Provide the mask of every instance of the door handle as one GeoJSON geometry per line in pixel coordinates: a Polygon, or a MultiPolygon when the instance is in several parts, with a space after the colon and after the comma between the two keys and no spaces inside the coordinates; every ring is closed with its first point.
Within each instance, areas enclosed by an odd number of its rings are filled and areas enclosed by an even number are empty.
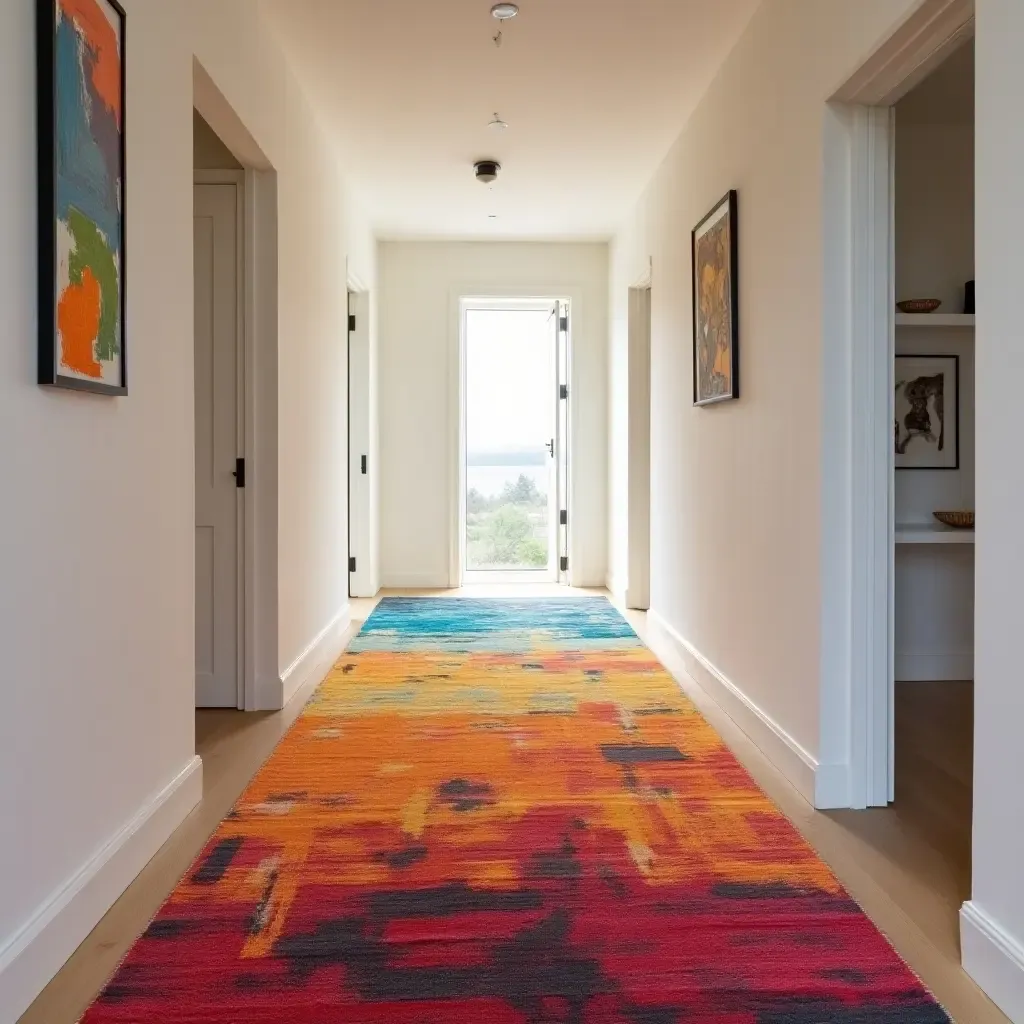
{"type": "Polygon", "coordinates": [[[549,452],[550,457],[553,458],[555,457],[555,441],[556,440],[552,439],[544,445],[549,452]]]}

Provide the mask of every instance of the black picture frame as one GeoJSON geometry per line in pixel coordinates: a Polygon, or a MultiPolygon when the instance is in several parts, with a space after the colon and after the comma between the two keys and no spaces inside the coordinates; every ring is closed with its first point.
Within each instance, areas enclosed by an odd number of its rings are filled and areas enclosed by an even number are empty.
{"type": "Polygon", "coordinates": [[[726,193],[697,224],[691,233],[691,265],[693,314],[693,406],[705,406],[738,399],[740,395],[739,330],[739,295],[738,192],[734,189],[726,193]],[[728,298],[730,374],[727,389],[715,392],[702,393],[701,350],[700,338],[701,326],[701,268],[703,264],[699,258],[699,243],[707,233],[707,226],[718,221],[727,217],[729,235],[727,253],[729,278],[727,292],[728,298]]]}
{"type": "Polygon", "coordinates": [[[59,0],[36,0],[37,129],[38,233],[38,381],[40,385],[114,396],[127,395],[127,246],[126,53],[126,11],[116,0],[95,0],[116,15],[119,67],[120,129],[117,142],[119,161],[119,225],[117,277],[118,292],[117,351],[119,358],[119,371],[115,384],[63,371],[59,354],[58,315],[58,116],[57,32],[59,0]]]}
{"type": "MultiPolygon", "coordinates": [[[[897,353],[895,357],[897,362],[904,359],[923,360],[952,361],[952,373],[955,390],[955,401],[953,405],[954,460],[952,465],[908,465],[899,463],[899,453],[895,454],[896,463],[894,468],[901,472],[925,471],[936,472],[944,472],[955,471],[961,469],[960,458],[960,359],[959,355],[947,353],[937,354],[897,353]]],[[[898,414],[894,427],[899,430],[898,414]]],[[[898,382],[899,374],[895,378],[898,382]]]]}

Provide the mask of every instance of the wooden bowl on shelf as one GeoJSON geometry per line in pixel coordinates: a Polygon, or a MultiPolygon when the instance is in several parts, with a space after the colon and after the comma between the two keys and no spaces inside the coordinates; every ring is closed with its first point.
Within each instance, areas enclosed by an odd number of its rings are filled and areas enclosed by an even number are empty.
{"type": "Polygon", "coordinates": [[[942,304],[941,300],[935,299],[912,299],[902,301],[897,303],[897,308],[902,312],[906,314],[925,314],[935,312],[942,304]]]}
{"type": "Polygon", "coordinates": [[[975,513],[972,511],[936,511],[932,513],[939,522],[951,527],[959,529],[973,529],[975,525],[975,513]]]}

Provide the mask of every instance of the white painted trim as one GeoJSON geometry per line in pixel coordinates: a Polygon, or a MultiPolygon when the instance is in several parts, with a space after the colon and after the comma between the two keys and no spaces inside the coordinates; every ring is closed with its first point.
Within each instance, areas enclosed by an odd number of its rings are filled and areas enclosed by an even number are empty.
{"type": "Polygon", "coordinates": [[[973,650],[948,653],[897,653],[895,659],[895,681],[900,682],[923,681],[961,681],[972,680],[974,676],[974,654],[973,650]]]}
{"type": "Polygon", "coordinates": [[[960,913],[962,965],[965,971],[1012,1021],[1024,1021],[1024,946],[1005,930],[981,907],[973,900],[963,903],[960,913]]]}
{"type": "Polygon", "coordinates": [[[392,573],[384,572],[381,579],[381,588],[386,589],[411,589],[436,590],[453,589],[453,586],[445,575],[434,572],[421,572],[417,573],[403,572],[396,572],[392,573]]]}
{"type": "Polygon", "coordinates": [[[822,425],[822,537],[821,758],[828,764],[848,765],[849,794],[843,806],[863,808],[888,803],[891,783],[892,601],[894,519],[894,478],[891,434],[895,340],[892,210],[891,117],[888,108],[830,106],[826,125],[825,274],[823,377],[833,397],[822,425]]]}
{"type": "Polygon", "coordinates": [[[17,1020],[148,862],[202,798],[202,761],[195,755],[173,779],[146,800],[133,817],[106,842],[62,887],[56,891],[0,951],[0,1021],[17,1020]]]}
{"type": "Polygon", "coordinates": [[[243,412],[242,453],[246,459],[247,485],[243,490],[243,526],[244,538],[243,561],[243,693],[242,709],[253,710],[256,706],[257,655],[256,651],[257,617],[257,508],[255,480],[258,475],[256,418],[257,414],[256,385],[257,364],[256,343],[258,321],[257,282],[257,172],[251,168],[244,171],[243,288],[244,292],[243,379],[242,403],[243,412]]]}
{"type": "Polygon", "coordinates": [[[838,91],[834,97],[837,101],[872,106],[891,106],[923,80],[974,32],[974,4],[973,0],[924,0],[838,91]]]}
{"type": "Polygon", "coordinates": [[[822,375],[832,397],[822,416],[821,567],[821,716],[819,754],[823,763],[848,766],[848,795],[839,806],[861,807],[887,804],[893,794],[894,598],[893,365],[895,338],[893,223],[893,134],[891,104],[916,84],[973,31],[973,5],[967,0],[923,0],[839,91],[825,114],[823,353],[822,375]]]}
{"type": "Polygon", "coordinates": [[[815,779],[819,762],[734,683],[670,625],[656,610],[647,612],[652,651],[657,652],[656,645],[661,641],[668,641],[671,651],[681,659],[691,677],[725,712],[782,773],[800,794],[810,803],[815,803],[815,779]]]}
{"type": "Polygon", "coordinates": [[[628,370],[627,377],[628,399],[627,424],[628,477],[627,486],[627,575],[625,597],[627,608],[646,610],[650,605],[651,393],[651,287],[646,286],[630,288],[628,297],[627,352],[628,370]]]}
{"type": "Polygon", "coordinates": [[[261,710],[277,710],[286,706],[301,688],[311,682],[320,683],[343,652],[346,632],[351,622],[351,605],[347,602],[334,617],[291,664],[280,675],[280,703],[275,707],[261,710]]]}

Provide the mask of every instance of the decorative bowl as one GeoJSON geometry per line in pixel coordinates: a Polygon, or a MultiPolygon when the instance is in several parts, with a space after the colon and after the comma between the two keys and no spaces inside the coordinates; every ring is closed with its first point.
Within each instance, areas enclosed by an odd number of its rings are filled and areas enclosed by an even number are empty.
{"type": "Polygon", "coordinates": [[[936,511],[932,513],[938,521],[950,527],[961,529],[970,529],[975,527],[975,513],[972,511],[936,511]]]}
{"type": "Polygon", "coordinates": [[[911,299],[902,301],[897,303],[897,308],[902,312],[908,314],[922,314],[931,313],[937,310],[942,304],[941,300],[935,299],[911,299]]]}

